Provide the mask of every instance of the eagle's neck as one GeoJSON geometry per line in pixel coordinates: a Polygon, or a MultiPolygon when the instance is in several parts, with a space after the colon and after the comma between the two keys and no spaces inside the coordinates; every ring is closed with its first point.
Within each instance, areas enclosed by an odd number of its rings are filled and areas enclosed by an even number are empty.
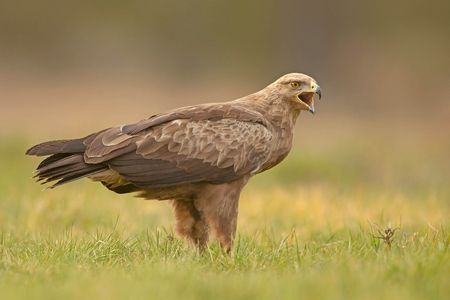
{"type": "Polygon", "coordinates": [[[274,127],[283,131],[287,130],[292,132],[298,117],[300,113],[299,109],[294,108],[290,101],[277,94],[263,93],[264,90],[238,100],[243,105],[250,109],[258,112],[262,114],[274,127]]]}
{"type": "Polygon", "coordinates": [[[271,130],[274,136],[273,147],[273,153],[272,157],[264,166],[261,171],[266,170],[274,166],[283,160],[291,150],[293,138],[293,133],[296,121],[300,113],[300,110],[294,108],[289,100],[273,94],[268,96],[266,94],[262,94],[258,93],[251,95],[253,97],[246,97],[245,101],[241,103],[250,109],[255,110],[263,115],[268,122],[272,125],[271,130]]]}

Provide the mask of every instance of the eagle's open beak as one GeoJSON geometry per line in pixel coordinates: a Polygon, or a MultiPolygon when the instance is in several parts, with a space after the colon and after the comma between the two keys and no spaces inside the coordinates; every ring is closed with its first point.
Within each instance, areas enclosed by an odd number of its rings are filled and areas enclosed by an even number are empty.
{"type": "Polygon", "coordinates": [[[315,85],[311,90],[311,91],[306,92],[302,92],[302,93],[298,95],[299,100],[308,107],[308,110],[313,114],[315,113],[314,102],[314,95],[317,94],[320,100],[321,98],[321,89],[319,85],[315,85]]]}

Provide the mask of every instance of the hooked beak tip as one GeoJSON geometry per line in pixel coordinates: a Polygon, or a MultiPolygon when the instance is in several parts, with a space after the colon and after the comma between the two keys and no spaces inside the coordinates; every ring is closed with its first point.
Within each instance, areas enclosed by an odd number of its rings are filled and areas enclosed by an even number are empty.
{"type": "Polygon", "coordinates": [[[318,86],[317,85],[316,90],[315,92],[318,96],[320,100],[322,95],[320,86],[318,86]]]}

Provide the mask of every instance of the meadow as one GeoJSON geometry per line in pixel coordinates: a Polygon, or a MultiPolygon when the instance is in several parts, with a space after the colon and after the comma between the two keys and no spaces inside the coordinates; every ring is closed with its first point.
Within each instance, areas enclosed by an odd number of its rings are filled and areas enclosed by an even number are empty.
{"type": "Polygon", "coordinates": [[[199,253],[174,236],[170,206],[165,202],[139,200],[130,195],[115,195],[97,184],[84,180],[53,190],[45,190],[31,179],[31,173],[38,160],[22,155],[30,143],[29,139],[5,136],[1,139],[0,220],[0,299],[138,299],[142,298],[189,299],[446,299],[450,293],[449,219],[450,205],[449,166],[442,163],[448,159],[449,145],[415,147],[407,153],[380,143],[342,143],[317,151],[295,149],[286,161],[271,171],[254,178],[241,197],[238,235],[231,255],[223,254],[215,241],[204,253],[199,253]]]}

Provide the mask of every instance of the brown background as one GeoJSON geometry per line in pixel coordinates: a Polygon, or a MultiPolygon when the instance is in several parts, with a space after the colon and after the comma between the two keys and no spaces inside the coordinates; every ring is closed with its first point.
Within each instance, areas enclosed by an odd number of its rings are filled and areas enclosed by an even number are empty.
{"type": "Polygon", "coordinates": [[[314,117],[304,114],[297,130],[297,140],[305,147],[317,147],[345,140],[372,141],[376,137],[388,143],[396,143],[407,149],[416,144],[447,144],[450,113],[450,5],[448,1],[265,1],[95,1],[11,1],[0,8],[0,119],[3,137],[20,133],[35,142],[43,138],[74,137],[108,126],[139,120],[157,112],[183,105],[230,100],[260,89],[284,73],[296,71],[306,73],[317,79],[323,90],[323,99],[317,106],[317,113],[314,117]]]}

